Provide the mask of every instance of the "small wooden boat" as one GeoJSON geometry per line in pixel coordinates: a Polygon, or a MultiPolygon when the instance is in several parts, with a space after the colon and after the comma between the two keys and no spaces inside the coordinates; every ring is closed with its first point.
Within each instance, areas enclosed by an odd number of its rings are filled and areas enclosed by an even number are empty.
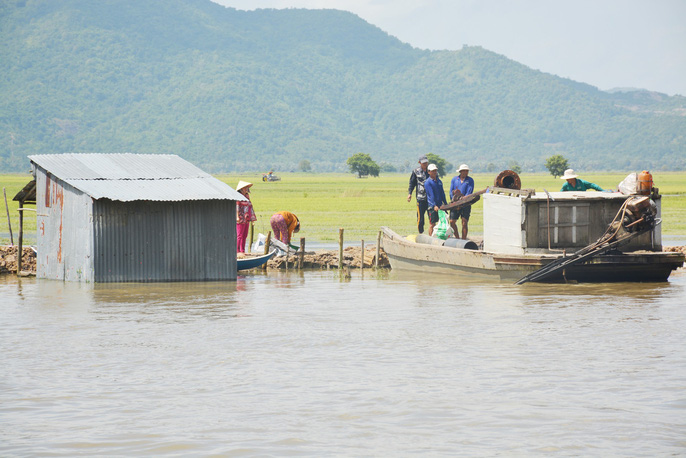
{"type": "Polygon", "coordinates": [[[237,259],[237,271],[247,270],[259,267],[263,265],[269,261],[274,255],[277,252],[274,250],[268,254],[260,256],[251,256],[237,259]]]}

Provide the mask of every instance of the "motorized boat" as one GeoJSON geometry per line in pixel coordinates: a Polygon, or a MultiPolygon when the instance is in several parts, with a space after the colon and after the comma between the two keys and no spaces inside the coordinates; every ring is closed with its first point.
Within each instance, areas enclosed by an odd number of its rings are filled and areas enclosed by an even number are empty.
{"type": "MultiPolygon", "coordinates": [[[[460,272],[483,275],[494,275],[520,283],[573,281],[580,282],[641,282],[666,281],[674,270],[684,265],[684,253],[662,252],[660,208],[661,196],[655,191],[650,195],[628,195],[618,192],[550,192],[537,193],[533,190],[492,187],[482,193],[484,209],[484,225],[483,242],[478,244],[424,236],[402,236],[387,227],[382,227],[383,247],[393,269],[413,270],[428,273],[453,273],[460,272]]],[[[460,204],[452,203],[445,207],[454,208],[460,204]]]]}

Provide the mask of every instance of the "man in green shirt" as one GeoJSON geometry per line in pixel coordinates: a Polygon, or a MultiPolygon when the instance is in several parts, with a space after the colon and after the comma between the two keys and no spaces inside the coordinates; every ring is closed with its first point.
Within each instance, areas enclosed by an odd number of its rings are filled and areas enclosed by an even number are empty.
{"type": "Polygon", "coordinates": [[[588,189],[592,189],[598,191],[604,191],[601,187],[595,184],[578,178],[573,169],[566,169],[561,179],[566,180],[566,183],[562,186],[561,191],[587,191],[588,189]]]}

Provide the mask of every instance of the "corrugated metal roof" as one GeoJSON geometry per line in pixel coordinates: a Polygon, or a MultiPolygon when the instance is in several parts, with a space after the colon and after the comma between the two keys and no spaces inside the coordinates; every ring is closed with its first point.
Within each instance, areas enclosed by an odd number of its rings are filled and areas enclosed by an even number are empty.
{"type": "Polygon", "coordinates": [[[151,155],[124,153],[122,154],[79,154],[35,155],[29,156],[30,160],[54,176],[64,181],[95,199],[105,198],[120,201],[132,201],[141,200],[164,201],[205,200],[219,199],[224,200],[246,200],[243,196],[229,186],[176,155],[151,155]]]}

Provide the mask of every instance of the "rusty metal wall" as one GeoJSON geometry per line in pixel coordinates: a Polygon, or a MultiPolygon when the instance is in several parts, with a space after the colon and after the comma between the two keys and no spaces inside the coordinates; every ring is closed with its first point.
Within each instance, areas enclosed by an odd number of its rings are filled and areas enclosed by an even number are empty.
{"type": "Polygon", "coordinates": [[[237,277],[236,262],[236,201],[226,200],[188,201],[182,202],[159,202],[144,201],[124,202],[102,199],[94,201],[93,212],[93,247],[95,282],[117,282],[138,281],[142,282],[173,281],[233,280],[237,277]]]}
{"type": "Polygon", "coordinates": [[[37,221],[37,277],[69,281],[93,281],[92,256],[92,225],[90,224],[91,198],[68,184],[48,174],[40,167],[36,172],[37,197],[36,201],[37,221]]]}

